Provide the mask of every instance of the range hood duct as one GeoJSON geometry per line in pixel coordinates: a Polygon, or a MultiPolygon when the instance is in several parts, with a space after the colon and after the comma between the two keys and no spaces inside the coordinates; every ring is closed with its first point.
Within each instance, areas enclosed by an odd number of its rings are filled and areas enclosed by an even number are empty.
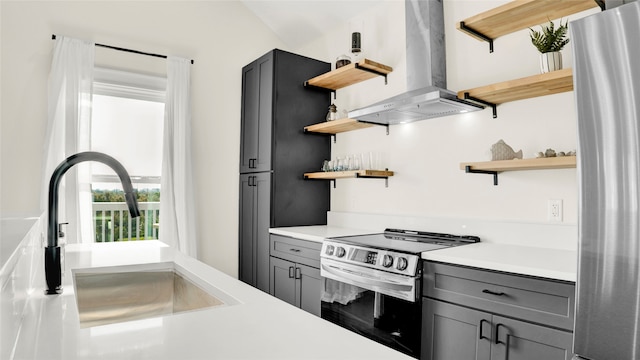
{"type": "Polygon", "coordinates": [[[456,93],[446,89],[446,60],[444,30],[444,14],[442,0],[405,0],[406,40],[407,92],[348,113],[349,117],[360,121],[381,124],[394,124],[422,120],[480,110],[485,106],[459,99],[456,93]]]}

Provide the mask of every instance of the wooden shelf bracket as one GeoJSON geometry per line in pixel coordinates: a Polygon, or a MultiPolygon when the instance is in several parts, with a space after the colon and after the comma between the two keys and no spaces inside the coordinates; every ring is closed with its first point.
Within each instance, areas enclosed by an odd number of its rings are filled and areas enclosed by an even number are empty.
{"type": "Polygon", "coordinates": [[[376,126],[382,126],[386,128],[386,135],[389,135],[390,133],[389,129],[390,125],[388,124],[384,124],[371,122],[359,120],[357,120],[358,122],[366,124],[370,124],[376,126]]]}
{"type": "Polygon", "coordinates": [[[467,26],[466,25],[464,21],[459,22],[459,29],[475,37],[483,40],[489,43],[489,52],[492,53],[494,52],[494,46],[493,39],[467,26]]]}
{"type": "Polygon", "coordinates": [[[469,92],[465,92],[464,95],[464,99],[479,103],[492,108],[493,118],[497,118],[497,104],[493,103],[471,96],[469,92]]]}
{"type": "Polygon", "coordinates": [[[375,69],[362,66],[358,63],[355,63],[355,68],[362,71],[366,71],[377,75],[380,76],[384,77],[385,85],[389,84],[388,83],[387,78],[387,73],[379,71],[378,71],[375,69]]]}
{"type": "Polygon", "coordinates": [[[333,95],[333,99],[335,100],[337,91],[333,89],[330,89],[325,87],[314,85],[309,83],[309,81],[305,81],[303,84],[304,87],[318,90],[322,91],[329,92],[333,95]]]}
{"type": "Polygon", "coordinates": [[[469,165],[465,166],[465,172],[468,173],[486,174],[493,175],[493,180],[494,186],[498,186],[498,172],[496,171],[482,170],[471,169],[473,168],[469,165]]]}
{"type": "MultiPolygon", "coordinates": [[[[361,178],[380,179],[384,179],[385,181],[385,188],[388,188],[388,181],[389,177],[387,176],[371,176],[363,175],[359,173],[356,173],[356,178],[361,178]]],[[[388,171],[388,169],[385,169],[385,171],[388,171]]],[[[334,183],[334,189],[335,187],[335,181],[334,183]]]]}

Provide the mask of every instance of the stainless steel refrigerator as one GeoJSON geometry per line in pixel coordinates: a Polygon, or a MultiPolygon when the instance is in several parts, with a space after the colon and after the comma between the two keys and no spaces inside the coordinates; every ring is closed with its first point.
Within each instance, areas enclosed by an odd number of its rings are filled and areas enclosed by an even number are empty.
{"type": "Polygon", "coordinates": [[[640,2],[633,2],[569,23],[573,52],[574,87],[577,105],[578,118],[579,248],[576,315],[574,339],[575,359],[612,360],[640,360],[640,2]]]}

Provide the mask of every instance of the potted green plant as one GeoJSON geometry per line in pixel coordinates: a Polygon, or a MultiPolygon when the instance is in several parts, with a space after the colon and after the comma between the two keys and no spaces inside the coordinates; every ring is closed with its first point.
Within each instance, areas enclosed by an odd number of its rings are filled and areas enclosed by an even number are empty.
{"type": "Polygon", "coordinates": [[[530,37],[533,44],[541,54],[540,61],[541,72],[544,73],[562,69],[562,57],[560,51],[563,47],[569,43],[569,39],[567,38],[568,28],[568,21],[562,24],[562,20],[557,28],[551,20],[547,25],[541,25],[541,31],[536,31],[530,28],[530,37]]]}

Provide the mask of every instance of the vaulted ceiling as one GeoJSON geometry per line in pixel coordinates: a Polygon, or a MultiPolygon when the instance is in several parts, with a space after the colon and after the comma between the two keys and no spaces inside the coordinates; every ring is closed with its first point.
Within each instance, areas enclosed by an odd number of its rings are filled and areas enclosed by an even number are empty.
{"type": "Polygon", "coordinates": [[[240,1],[277,34],[282,41],[289,46],[296,47],[315,39],[333,27],[346,23],[350,19],[362,12],[379,4],[385,0],[258,0],[242,0],[240,1]]]}

